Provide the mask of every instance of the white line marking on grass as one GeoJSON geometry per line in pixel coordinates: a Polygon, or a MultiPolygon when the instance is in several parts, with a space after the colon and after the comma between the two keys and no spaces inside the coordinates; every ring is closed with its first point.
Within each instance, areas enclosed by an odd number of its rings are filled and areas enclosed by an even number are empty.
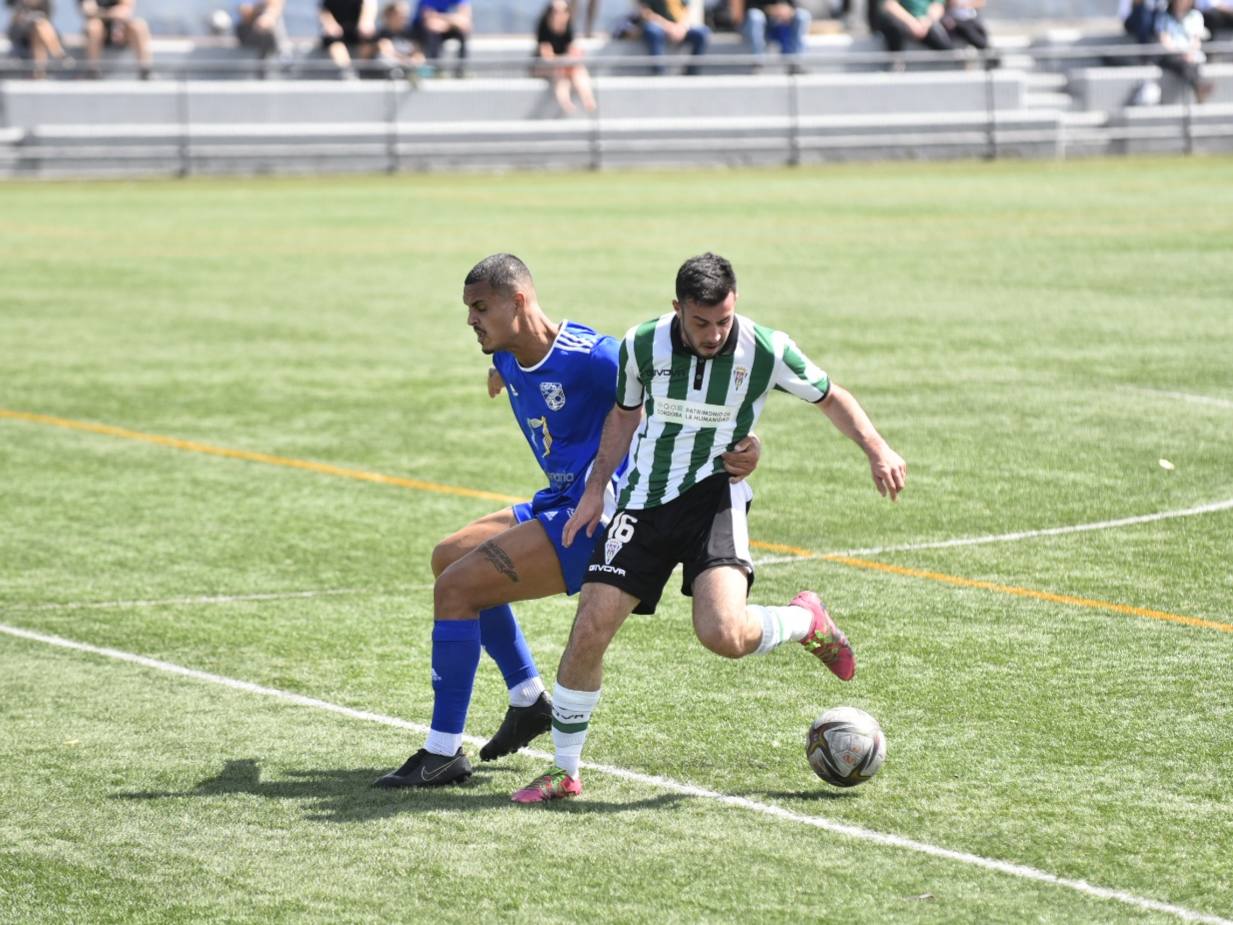
{"type": "MultiPolygon", "coordinates": [[[[811,557],[873,555],[885,553],[923,550],[1017,541],[1026,539],[1112,529],[1217,512],[1233,509],[1233,498],[1222,500],[1189,508],[1090,523],[994,535],[985,535],[919,543],[871,547],[819,554],[811,557]]],[[[804,558],[800,556],[776,556],[754,562],[756,567],[792,562],[800,562],[804,558]]]]}
{"type": "MultiPolygon", "coordinates": [[[[726,794],[663,777],[648,775],[622,768],[584,762],[582,768],[675,793],[704,799],[789,822],[805,825],[859,840],[957,862],[1024,879],[1066,888],[1093,897],[1115,901],[1143,910],[1168,914],[1185,921],[1217,925],[1233,925],[1233,920],[1125,892],[1055,875],[1039,869],[945,848],[905,837],[833,821],[824,817],[801,814],[778,806],[726,794]]],[[[101,656],[249,693],[256,694],[361,720],[426,734],[429,727],[394,717],[358,710],[310,697],[197,670],[115,649],[100,647],[0,623],[0,632],[22,639],[101,656]]],[[[528,749],[521,753],[536,760],[552,761],[554,756],[544,752],[528,749]]],[[[485,740],[467,735],[464,740],[473,745],[482,744],[485,740]]]]}
{"type": "Polygon", "coordinates": [[[1135,387],[1133,390],[1141,393],[1187,401],[1192,403],[1212,405],[1229,409],[1233,409],[1233,400],[1199,394],[1142,387],[1135,387]]]}
{"type": "Polygon", "coordinates": [[[816,559],[821,558],[821,555],[800,556],[798,555],[787,555],[785,556],[775,556],[762,559],[757,559],[753,560],[753,564],[756,569],[768,566],[789,563],[799,563],[816,559]]]}
{"type": "Polygon", "coordinates": [[[167,598],[100,601],[60,602],[32,604],[10,602],[5,605],[7,609],[30,611],[123,608],[151,607],[185,605],[201,605],[300,599],[357,594],[393,594],[431,589],[433,584],[419,584],[391,590],[384,590],[368,588],[331,589],[227,595],[182,596],[167,598]]]}

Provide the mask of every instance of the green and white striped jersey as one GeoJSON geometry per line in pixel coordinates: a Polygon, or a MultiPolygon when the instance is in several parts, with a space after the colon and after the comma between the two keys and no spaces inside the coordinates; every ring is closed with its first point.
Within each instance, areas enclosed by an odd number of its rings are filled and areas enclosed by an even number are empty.
{"type": "Polygon", "coordinates": [[[695,355],[683,342],[674,311],[629,330],[620,344],[616,401],[625,408],[645,407],[645,419],[632,440],[628,467],[619,486],[618,507],[638,510],[656,507],[670,501],[703,479],[724,470],[721,455],[752,430],[772,389],[779,388],[812,403],[824,399],[830,390],[829,376],[806,357],[788,335],[736,314],[729,337],[719,354],[706,360],[695,355]]]}

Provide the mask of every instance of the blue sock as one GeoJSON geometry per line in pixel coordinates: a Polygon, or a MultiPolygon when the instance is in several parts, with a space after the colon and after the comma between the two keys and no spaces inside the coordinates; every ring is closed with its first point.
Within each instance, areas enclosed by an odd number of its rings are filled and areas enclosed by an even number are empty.
{"type": "Polygon", "coordinates": [[[432,658],[433,686],[435,697],[431,728],[439,732],[460,735],[463,731],[480,656],[480,621],[476,619],[464,620],[436,620],[432,634],[432,658]]]}
{"type": "Polygon", "coordinates": [[[507,687],[511,689],[530,678],[537,677],[539,673],[520,627],[509,605],[500,605],[479,612],[480,636],[483,647],[494,660],[503,674],[507,687]]]}

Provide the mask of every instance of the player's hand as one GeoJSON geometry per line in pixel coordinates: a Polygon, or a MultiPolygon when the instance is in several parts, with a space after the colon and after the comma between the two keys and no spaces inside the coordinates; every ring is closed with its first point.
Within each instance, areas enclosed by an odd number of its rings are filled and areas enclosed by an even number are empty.
{"type": "Polygon", "coordinates": [[[562,545],[569,548],[580,530],[585,530],[587,538],[593,537],[596,529],[602,518],[604,505],[602,493],[597,496],[587,490],[583,495],[573,513],[563,529],[562,536],[562,545]]]}
{"type": "Polygon", "coordinates": [[[487,382],[487,390],[490,398],[494,398],[498,396],[504,388],[504,382],[498,370],[494,367],[490,367],[488,371],[487,382]]]}
{"type": "Polygon", "coordinates": [[[903,458],[888,445],[884,443],[870,454],[871,473],[876,487],[882,496],[889,497],[892,502],[896,501],[898,494],[904,490],[906,483],[907,465],[903,458]]]}
{"type": "Polygon", "coordinates": [[[722,455],[725,468],[730,477],[730,482],[735,483],[740,481],[752,473],[758,464],[761,452],[761,443],[756,434],[751,433],[740,441],[730,450],[722,455]]]}

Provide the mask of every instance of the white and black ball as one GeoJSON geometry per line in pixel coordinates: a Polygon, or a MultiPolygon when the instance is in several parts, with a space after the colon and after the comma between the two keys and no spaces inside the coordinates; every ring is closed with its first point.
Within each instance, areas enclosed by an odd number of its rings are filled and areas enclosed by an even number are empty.
{"type": "Polygon", "coordinates": [[[886,753],[886,739],[876,719],[866,712],[855,707],[836,707],[823,712],[811,725],[806,736],[806,756],[814,772],[826,782],[839,787],[851,787],[866,782],[876,774],[884,762],[886,753]]]}

